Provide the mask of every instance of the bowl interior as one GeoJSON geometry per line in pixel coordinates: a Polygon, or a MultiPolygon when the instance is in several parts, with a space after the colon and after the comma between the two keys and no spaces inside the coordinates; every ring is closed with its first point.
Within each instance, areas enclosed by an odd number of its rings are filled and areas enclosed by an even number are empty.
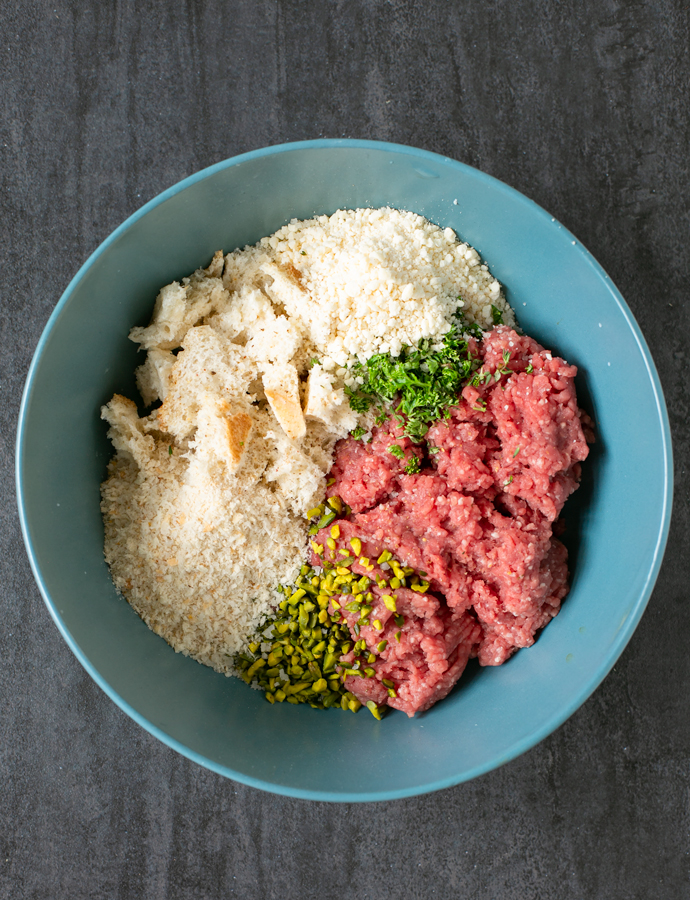
{"type": "Polygon", "coordinates": [[[20,421],[17,470],[20,513],[31,562],[46,603],[66,640],[97,683],[142,726],[200,764],[252,785],[296,796],[335,800],[371,800],[411,795],[457,783],[505,762],[549,734],[585,700],[614,664],[642,614],[660,565],[670,514],[670,437],[662,394],[650,355],[629,310],[604,272],[568,231],[520,193],[465,165],[411,148],[365,142],[320,141],[259,151],[222,163],[174,187],[139,211],[98,249],[69,286],[43,334],[28,379],[20,421]],[[478,250],[502,283],[525,331],[577,366],[580,403],[596,418],[597,442],[584,470],[583,487],[565,507],[573,586],[560,614],[532,646],[498,668],[470,667],[448,699],[413,721],[396,711],[379,723],[365,711],[356,715],[266,703],[261,695],[176,653],[146,627],[115,590],[103,559],[99,491],[111,450],[98,408],[117,391],[138,400],[132,371],[142,358],[126,336],[134,324],[147,324],[158,288],[208,262],[213,252],[252,243],[290,220],[355,207],[388,205],[411,210],[454,230],[478,250]]]}

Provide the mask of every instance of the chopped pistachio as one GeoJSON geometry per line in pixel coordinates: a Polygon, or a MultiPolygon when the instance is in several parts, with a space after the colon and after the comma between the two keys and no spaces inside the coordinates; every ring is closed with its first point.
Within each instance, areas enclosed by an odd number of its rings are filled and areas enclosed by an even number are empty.
{"type": "Polygon", "coordinates": [[[332,510],[327,510],[324,514],[318,521],[316,525],[317,530],[324,528],[331,524],[335,520],[337,513],[332,510]]]}
{"type": "Polygon", "coordinates": [[[258,658],[250,667],[247,671],[247,675],[250,680],[256,672],[261,668],[266,666],[266,662],[263,658],[258,658]]]}
{"type": "Polygon", "coordinates": [[[397,612],[396,599],[391,595],[382,595],[382,599],[386,608],[394,613],[397,612]]]}
{"type": "Polygon", "coordinates": [[[366,704],[367,708],[377,720],[381,720],[386,710],[386,706],[378,706],[373,700],[369,700],[366,704]]]}

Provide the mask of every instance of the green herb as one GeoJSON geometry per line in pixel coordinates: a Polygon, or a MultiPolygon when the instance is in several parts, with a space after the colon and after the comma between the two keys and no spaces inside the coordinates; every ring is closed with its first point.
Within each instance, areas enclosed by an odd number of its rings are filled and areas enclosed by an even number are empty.
{"type": "Polygon", "coordinates": [[[415,474],[420,472],[421,468],[420,462],[417,456],[413,455],[405,467],[404,472],[409,475],[415,474]]]}
{"type": "Polygon", "coordinates": [[[472,386],[478,387],[486,384],[492,380],[493,376],[491,372],[481,369],[475,373],[470,382],[472,386]]]}
{"type": "Polygon", "coordinates": [[[168,451],[170,456],[171,454],[172,456],[173,450],[172,445],[169,445],[168,451]]]}
{"type": "Polygon", "coordinates": [[[309,364],[310,369],[316,365],[320,364],[320,362],[318,358],[315,357],[310,359],[309,364]]]}
{"type": "Polygon", "coordinates": [[[514,459],[519,453],[521,448],[519,445],[514,452],[512,456],[513,456],[514,459]]]}
{"type": "Polygon", "coordinates": [[[533,371],[533,366],[531,362],[530,362],[526,368],[525,371],[526,374],[531,374],[533,371]]]}
{"type": "Polygon", "coordinates": [[[302,250],[301,253],[301,255],[307,255],[306,252],[307,251],[302,250]]]}
{"type": "Polygon", "coordinates": [[[498,382],[502,376],[512,374],[512,370],[508,366],[510,359],[510,352],[504,350],[502,356],[503,360],[502,365],[497,368],[494,373],[481,369],[475,373],[470,382],[471,386],[479,387],[493,381],[498,382]]]}
{"type": "Polygon", "coordinates": [[[491,308],[492,316],[492,320],[494,325],[498,325],[503,324],[503,314],[501,310],[492,304],[491,308]]]}
{"type": "MultiPolygon", "coordinates": [[[[459,333],[463,335],[469,335],[479,341],[483,340],[484,332],[478,324],[467,322],[463,313],[459,310],[457,310],[454,315],[459,333]]],[[[462,298],[458,296],[458,301],[462,301],[462,298]]]]}
{"type": "Polygon", "coordinates": [[[498,381],[501,375],[505,375],[512,374],[512,370],[508,368],[508,364],[510,360],[510,351],[504,350],[502,354],[503,361],[503,365],[498,368],[495,373],[495,380],[498,381]]]}
{"type": "Polygon", "coordinates": [[[375,424],[380,425],[384,422],[387,417],[386,410],[380,410],[375,418],[375,424]]]}
{"type": "Polygon", "coordinates": [[[357,440],[363,437],[367,432],[363,427],[358,426],[349,433],[351,437],[357,440]]]}
{"type": "Polygon", "coordinates": [[[399,459],[404,458],[404,449],[397,444],[393,444],[388,447],[389,452],[394,456],[399,459]]]}
{"type": "Polygon", "coordinates": [[[416,347],[404,347],[397,358],[384,354],[377,354],[364,363],[356,362],[351,369],[352,376],[362,379],[362,384],[346,389],[351,407],[355,412],[364,413],[373,407],[377,409],[377,423],[383,422],[389,410],[398,416],[406,435],[418,442],[424,438],[431,424],[449,415],[449,409],[458,403],[460,392],[478,366],[478,360],[469,351],[467,334],[481,339],[482,333],[478,326],[466,324],[460,312],[452,328],[446,335],[441,350],[435,350],[430,339],[421,340],[416,347]]]}

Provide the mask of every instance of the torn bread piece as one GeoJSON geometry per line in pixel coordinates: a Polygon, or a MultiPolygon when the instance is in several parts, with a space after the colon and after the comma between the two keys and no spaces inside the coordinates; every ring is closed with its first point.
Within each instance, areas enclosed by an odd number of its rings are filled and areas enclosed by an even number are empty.
{"type": "Polygon", "coordinates": [[[146,361],[136,369],[135,374],[138,388],[144,402],[148,406],[157,400],[164,400],[168,394],[172,369],[176,359],[175,355],[169,351],[154,348],[148,351],[146,361]]]}
{"type": "Polygon", "coordinates": [[[300,401],[299,382],[296,368],[293,364],[277,365],[266,365],[263,372],[263,382],[264,392],[271,408],[279,424],[289,439],[293,441],[299,441],[306,433],[306,425],[300,401]]]}
{"type": "Polygon", "coordinates": [[[252,401],[247,391],[258,374],[257,366],[245,356],[243,348],[230,342],[227,338],[207,325],[199,325],[188,330],[183,341],[183,349],[177,356],[170,375],[168,392],[157,416],[158,428],[180,440],[188,439],[197,425],[197,415],[206,394],[211,394],[226,402],[237,402],[242,408],[252,401]]]}
{"type": "Polygon", "coordinates": [[[138,467],[143,470],[151,463],[155,448],[155,440],[149,435],[143,433],[143,422],[139,418],[136,403],[116,393],[109,402],[101,408],[101,417],[111,426],[108,432],[108,436],[116,450],[132,458],[138,467]]]}
{"type": "Polygon", "coordinates": [[[344,438],[358,424],[358,415],[351,409],[343,387],[333,387],[336,377],[334,373],[328,372],[321,364],[315,363],[310,370],[307,382],[307,397],[305,409],[305,416],[317,419],[324,423],[337,435],[344,438]]]}
{"type": "Polygon", "coordinates": [[[173,282],[162,289],[156,299],[150,325],[146,327],[136,327],[130,330],[129,338],[146,349],[173,350],[180,346],[183,338],[188,329],[197,324],[213,310],[225,309],[230,296],[223,286],[221,277],[223,260],[222,253],[218,250],[208,268],[198,270],[191,276],[182,280],[182,284],[173,282]],[[218,271],[218,276],[209,274],[218,271]]]}
{"type": "Polygon", "coordinates": [[[285,315],[277,314],[269,298],[259,289],[245,288],[233,295],[225,311],[207,320],[208,324],[221,331],[234,341],[244,346],[247,355],[261,362],[288,363],[300,349],[305,337],[285,315]]]}
{"type": "Polygon", "coordinates": [[[268,431],[265,438],[275,446],[274,461],[264,474],[265,482],[275,482],[280,493],[285,497],[294,513],[299,516],[305,516],[307,511],[319,502],[325,493],[325,475],[321,467],[282,433],[268,431]]]}
{"type": "Polygon", "coordinates": [[[260,266],[260,272],[269,278],[264,289],[273,302],[284,308],[291,322],[298,323],[304,334],[309,336],[312,343],[317,347],[328,343],[332,328],[330,313],[323,307],[316,303],[301,283],[300,273],[291,264],[289,268],[268,261],[260,266]]]}
{"type": "Polygon", "coordinates": [[[201,271],[202,273],[211,278],[222,278],[224,266],[224,258],[222,249],[215,252],[210,264],[207,268],[201,271]]]}
{"type": "Polygon", "coordinates": [[[248,447],[253,425],[252,418],[243,410],[236,411],[225,401],[210,394],[205,394],[200,400],[196,421],[197,427],[194,440],[189,443],[194,452],[189,454],[192,458],[207,465],[220,464],[228,474],[233,474],[239,469],[248,447]]]}

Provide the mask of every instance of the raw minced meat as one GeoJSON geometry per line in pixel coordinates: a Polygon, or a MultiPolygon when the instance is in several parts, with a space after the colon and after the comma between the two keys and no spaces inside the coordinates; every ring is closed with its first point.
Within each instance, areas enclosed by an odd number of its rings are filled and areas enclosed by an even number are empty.
{"type": "MultiPolygon", "coordinates": [[[[474,386],[467,386],[447,419],[434,424],[421,447],[403,436],[403,425],[390,418],[375,430],[369,444],[349,438],[337,444],[329,494],[339,496],[352,510],[349,519],[340,521],[339,549],[357,536],[363,543],[363,555],[374,561],[386,549],[405,565],[423,573],[430,586],[425,594],[402,588],[395,591],[399,625],[383,600],[384,589],[372,586],[370,625],[361,626],[360,636],[371,647],[387,641],[373,666],[375,678],[348,677],[345,684],[362,701],[373,699],[412,714],[428,708],[452,689],[470,657],[478,656],[481,665],[501,665],[518,648],[531,646],[538,631],[555,616],[568,590],[567,550],[552,534],[564,502],[580,481],[580,463],[589,454],[582,423],[589,428],[588,418],[578,409],[573,382],[577,369],[508,327],[497,327],[475,349],[482,363],[474,386]],[[418,474],[404,474],[413,453],[422,463],[418,474]],[[395,684],[395,696],[390,696],[384,679],[395,684]],[[389,449],[394,443],[401,448],[394,456],[389,449]]],[[[352,631],[358,616],[344,613],[352,631]]],[[[354,562],[352,571],[367,571],[354,562]]]]}

